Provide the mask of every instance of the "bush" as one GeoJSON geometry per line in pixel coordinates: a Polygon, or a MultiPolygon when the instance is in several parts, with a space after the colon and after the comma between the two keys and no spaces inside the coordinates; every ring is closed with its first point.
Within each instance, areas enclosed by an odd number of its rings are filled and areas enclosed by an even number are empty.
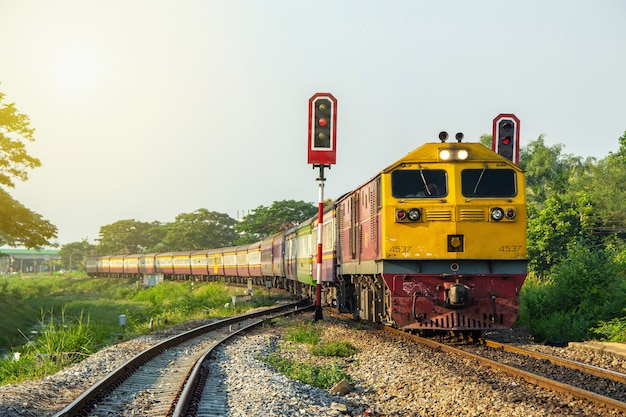
{"type": "Polygon", "coordinates": [[[599,325],[591,330],[600,337],[603,341],[618,342],[626,342],[626,316],[621,318],[614,318],[608,321],[600,321],[599,325]]]}
{"type": "Polygon", "coordinates": [[[595,335],[593,329],[603,320],[610,320],[621,315],[626,307],[626,288],[622,274],[624,268],[623,255],[610,246],[603,250],[578,243],[571,245],[563,261],[554,266],[544,277],[530,275],[521,291],[520,323],[528,326],[537,340],[565,340],[569,341],[590,339],[595,335]]]}

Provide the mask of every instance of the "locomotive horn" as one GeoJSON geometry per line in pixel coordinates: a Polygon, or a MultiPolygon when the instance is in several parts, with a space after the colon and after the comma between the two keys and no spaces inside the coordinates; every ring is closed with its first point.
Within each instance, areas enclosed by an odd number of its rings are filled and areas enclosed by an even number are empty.
{"type": "Polygon", "coordinates": [[[442,143],[446,142],[446,141],[448,138],[448,133],[444,131],[443,131],[439,133],[439,138],[442,143]]]}
{"type": "Polygon", "coordinates": [[[460,143],[463,139],[464,138],[464,134],[461,132],[457,132],[459,133],[456,133],[455,137],[457,141],[458,142],[460,143]]]}

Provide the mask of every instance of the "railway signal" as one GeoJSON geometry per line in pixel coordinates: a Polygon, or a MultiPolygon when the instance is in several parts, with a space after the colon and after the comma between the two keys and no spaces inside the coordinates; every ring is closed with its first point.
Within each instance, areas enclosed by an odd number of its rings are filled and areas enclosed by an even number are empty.
{"type": "Polygon", "coordinates": [[[499,114],[493,121],[492,150],[502,156],[517,164],[519,163],[519,136],[520,120],[513,114],[499,114]]]}
{"type": "Polygon", "coordinates": [[[335,164],[336,160],[336,122],[337,100],[329,93],[315,93],[309,100],[308,145],[308,163],[316,165],[328,165],[335,164]]]}
{"type": "Polygon", "coordinates": [[[321,302],[322,272],[323,249],[322,251],[323,233],[324,185],[324,168],[336,163],[336,135],[337,101],[331,93],[316,93],[308,101],[308,163],[313,164],[313,168],[319,168],[318,185],[318,207],[316,281],[315,322],[323,319],[321,302]]]}

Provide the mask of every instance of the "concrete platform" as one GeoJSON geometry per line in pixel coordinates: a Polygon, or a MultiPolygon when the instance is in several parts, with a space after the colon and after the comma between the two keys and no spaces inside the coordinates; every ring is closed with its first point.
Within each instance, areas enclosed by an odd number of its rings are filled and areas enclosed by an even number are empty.
{"type": "Polygon", "coordinates": [[[626,343],[610,342],[589,341],[587,342],[570,342],[568,346],[594,350],[610,354],[615,356],[624,357],[626,358],[626,343]]]}

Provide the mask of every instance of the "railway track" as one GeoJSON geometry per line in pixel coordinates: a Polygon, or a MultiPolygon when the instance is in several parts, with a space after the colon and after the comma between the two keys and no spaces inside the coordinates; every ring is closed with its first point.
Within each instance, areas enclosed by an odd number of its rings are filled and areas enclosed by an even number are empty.
{"type": "Polygon", "coordinates": [[[401,335],[417,342],[435,349],[469,358],[494,369],[525,380],[531,383],[554,391],[568,394],[594,403],[600,406],[626,413],[626,374],[560,358],[553,356],[489,340],[481,340],[479,344],[464,344],[457,347],[390,328],[384,328],[389,332],[401,335]]]}
{"type": "Polygon", "coordinates": [[[78,398],[54,416],[56,417],[87,416],[96,417],[100,416],[123,415],[128,407],[138,410],[145,416],[163,416],[182,415],[195,407],[193,401],[199,397],[193,395],[198,389],[211,386],[203,372],[213,349],[233,336],[261,324],[267,320],[280,316],[308,310],[310,306],[301,302],[287,304],[215,322],[172,337],[142,352],[122,365],[86,391],[78,398]]]}

